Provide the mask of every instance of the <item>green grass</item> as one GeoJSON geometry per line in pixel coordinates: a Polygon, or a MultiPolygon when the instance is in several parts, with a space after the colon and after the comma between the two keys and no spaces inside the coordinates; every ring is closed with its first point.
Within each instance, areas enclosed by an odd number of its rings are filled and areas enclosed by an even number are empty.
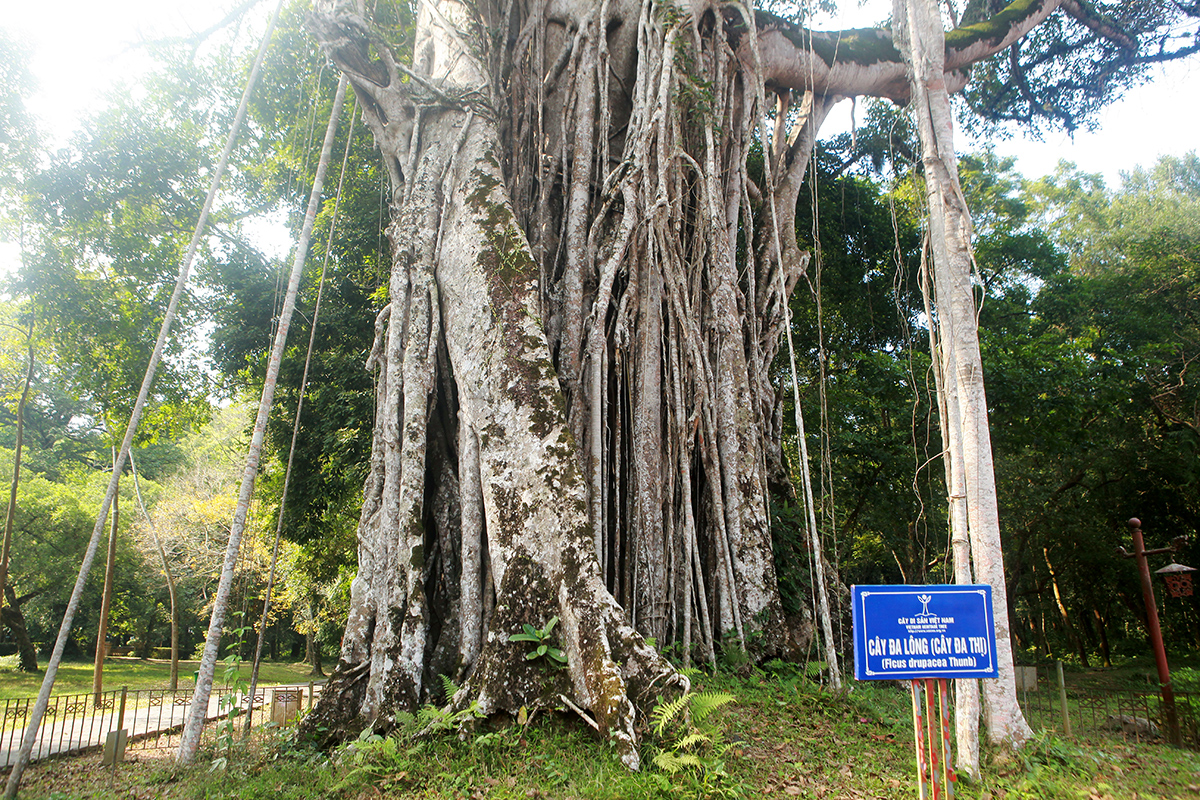
{"type": "MultiPolygon", "coordinates": [[[[827,693],[783,666],[779,671],[694,678],[695,692],[728,692],[738,699],[711,714],[719,740],[696,751],[703,767],[669,774],[653,767],[654,755],[679,744],[678,732],[657,740],[647,731],[642,749],[643,771],[632,773],[622,767],[613,752],[571,713],[538,713],[528,725],[485,723],[461,734],[419,739],[410,736],[359,742],[326,755],[288,745],[285,732],[264,728],[253,743],[235,754],[224,770],[211,770],[208,760],[185,769],[174,769],[167,754],[131,753],[137,761],[119,766],[111,787],[96,755],[31,766],[21,796],[25,798],[258,798],[424,798],[436,800],[555,798],[559,800],[648,800],[652,798],[907,798],[916,796],[909,696],[893,684],[854,684],[850,694],[827,693]]],[[[959,783],[961,800],[1149,800],[1200,796],[1200,755],[1154,743],[1133,743],[1114,736],[1080,743],[1042,735],[1017,754],[985,750],[984,773],[980,781],[959,783]]]]}
{"type": "MultiPolygon", "coordinates": [[[[126,686],[130,689],[164,689],[169,687],[170,671],[170,660],[143,660],[131,657],[111,657],[105,661],[103,673],[103,686],[106,691],[126,686]]],[[[0,700],[34,697],[38,694],[44,675],[45,661],[39,662],[44,671],[35,674],[19,672],[15,668],[15,656],[0,658],[0,700]]],[[[92,692],[93,663],[89,661],[62,662],[57,673],[54,689],[54,695],[92,692]]],[[[307,683],[311,666],[301,663],[281,663],[264,661],[260,667],[259,683],[266,685],[285,683],[307,683]]],[[[179,663],[179,689],[190,689],[193,683],[193,674],[199,667],[199,661],[181,661],[179,663]]],[[[224,673],[224,664],[218,664],[216,677],[219,681],[224,673]]],[[[248,663],[242,667],[242,673],[248,680],[250,668],[248,663]]]]}

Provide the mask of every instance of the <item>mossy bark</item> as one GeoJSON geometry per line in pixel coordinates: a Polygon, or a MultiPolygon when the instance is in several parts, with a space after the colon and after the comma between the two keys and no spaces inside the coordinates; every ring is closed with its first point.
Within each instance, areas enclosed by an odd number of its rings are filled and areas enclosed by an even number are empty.
{"type": "Polygon", "coordinates": [[[652,636],[684,659],[712,660],[721,647],[748,647],[756,657],[787,655],[792,646],[774,576],[768,493],[790,493],[781,448],[780,400],[769,374],[785,327],[784,308],[807,263],[793,231],[794,207],[819,123],[840,93],[907,97],[908,78],[888,35],[864,35],[892,48],[871,63],[819,65],[820,54],[773,23],[758,31],[752,11],[702,2],[679,6],[659,1],[420,3],[411,66],[405,66],[347,3],[327,0],[309,23],[328,54],[351,79],[390,176],[394,267],[370,365],[379,371],[378,415],[359,531],[359,565],[339,664],[307,729],[344,737],[366,726],[386,730],[398,713],[435,698],[438,673],[464,681],[453,703],[495,713],[540,706],[575,707],[615,742],[625,763],[637,766],[636,719],[655,693],[683,681],[643,637],[652,636]],[[763,135],[770,169],[756,183],[745,167],[769,96],[800,110],[795,128],[763,135]],[[508,637],[527,624],[540,629],[554,616],[567,668],[549,669],[508,637]]]}

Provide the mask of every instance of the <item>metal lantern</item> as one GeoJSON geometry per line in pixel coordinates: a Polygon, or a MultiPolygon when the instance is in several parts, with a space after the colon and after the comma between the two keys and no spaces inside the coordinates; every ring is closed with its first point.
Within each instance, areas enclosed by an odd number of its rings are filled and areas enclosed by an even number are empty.
{"type": "Polygon", "coordinates": [[[1170,596],[1178,598],[1192,596],[1193,590],[1192,573],[1197,570],[1193,568],[1175,563],[1155,571],[1164,578],[1170,596]]]}

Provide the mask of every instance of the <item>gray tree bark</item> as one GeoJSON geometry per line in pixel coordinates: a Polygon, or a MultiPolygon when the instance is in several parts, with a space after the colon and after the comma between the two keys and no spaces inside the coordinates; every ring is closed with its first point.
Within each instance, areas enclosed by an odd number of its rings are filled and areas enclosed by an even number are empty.
{"type": "MultiPolygon", "coordinates": [[[[945,398],[950,466],[951,510],[961,516],[959,491],[965,490],[966,519],[975,579],[992,586],[999,677],[981,680],[989,738],[994,742],[1019,746],[1033,735],[1017,703],[999,522],[972,275],[973,263],[970,217],[959,181],[952,134],[953,126],[945,68],[945,34],[935,0],[896,0],[894,15],[898,42],[910,65],[913,101],[922,147],[927,200],[929,208],[929,240],[933,254],[936,324],[940,332],[939,343],[944,353],[942,381],[956,393],[945,398]]],[[[952,519],[952,532],[961,538],[961,517],[952,519]]]]}
{"type": "MultiPolygon", "coordinates": [[[[110,534],[107,552],[106,565],[94,657],[93,682],[92,690],[95,701],[99,703],[101,699],[103,667],[108,651],[107,638],[108,619],[111,606],[115,571],[116,545],[118,532],[119,512],[119,475],[115,475],[117,481],[112,498],[110,528],[110,534]]],[[[117,461],[115,449],[113,454],[114,474],[117,461]]]]}
{"type": "MultiPolygon", "coordinates": [[[[313,735],[337,737],[393,726],[397,713],[433,699],[437,674],[464,679],[452,707],[504,712],[566,702],[615,742],[625,764],[637,765],[635,728],[640,708],[665,687],[684,683],[644,637],[677,647],[683,658],[711,659],[722,646],[786,655],[788,646],[773,569],[767,498],[772,485],[790,493],[779,441],[779,399],[768,374],[786,321],[785,303],[808,263],[794,236],[794,206],[820,120],[838,97],[866,93],[907,102],[911,94],[903,60],[885,30],[864,36],[872,55],[824,63],[820,36],[742,7],[697,2],[680,9],[651,1],[418,3],[412,64],[400,63],[358,3],[322,0],[308,23],[323,49],[351,80],[390,175],[393,258],[389,304],[380,314],[369,368],[378,370],[377,422],[359,529],[359,568],[338,666],[306,729],[313,735]],[[785,107],[798,102],[800,121],[764,136],[776,179],[755,183],[745,163],[765,108],[764,87],[785,107]],[[508,635],[553,619],[567,668],[547,674],[508,635]]],[[[964,67],[1015,42],[1058,5],[1025,3],[945,48],[942,82],[960,87],[964,67]]]]}

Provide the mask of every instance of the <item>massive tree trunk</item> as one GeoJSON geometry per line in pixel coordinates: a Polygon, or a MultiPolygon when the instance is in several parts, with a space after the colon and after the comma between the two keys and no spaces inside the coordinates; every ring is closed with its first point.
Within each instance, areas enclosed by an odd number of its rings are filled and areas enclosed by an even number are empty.
{"type": "Polygon", "coordinates": [[[439,673],[467,678],[457,703],[475,700],[486,714],[570,700],[616,742],[625,762],[635,767],[635,706],[681,678],[643,636],[708,660],[722,643],[771,655],[783,651],[783,619],[773,568],[767,508],[767,430],[777,401],[766,371],[777,349],[782,284],[794,285],[803,262],[795,257],[783,282],[775,277],[765,240],[753,242],[762,255],[747,274],[737,257],[739,224],[751,232],[763,190],[742,180],[762,86],[748,76],[716,16],[701,24],[648,3],[616,3],[547,17],[539,5],[471,16],[463,5],[421,5],[413,75],[407,82],[384,50],[380,62],[365,61],[366,24],[353,16],[315,17],[312,24],[329,52],[351,75],[392,176],[395,259],[389,305],[372,362],[380,368],[379,421],[360,531],[359,571],[338,671],[314,719],[331,730],[368,724],[385,728],[393,712],[429,700],[431,679],[439,673]],[[548,675],[508,638],[525,624],[542,629],[553,616],[568,668],[548,675]],[[685,60],[714,79],[709,85],[677,68],[685,60]]]}
{"type": "MultiPolygon", "coordinates": [[[[323,49],[351,79],[390,176],[394,265],[369,367],[378,371],[377,421],[359,531],[359,563],[339,664],[306,729],[332,736],[391,726],[397,713],[436,697],[439,673],[465,681],[453,704],[493,714],[542,705],[575,707],[614,741],[625,763],[636,767],[635,724],[640,707],[667,687],[686,683],[645,639],[673,645],[683,659],[711,660],[720,647],[746,647],[763,657],[788,648],[773,568],[767,492],[790,492],[781,451],[779,400],[768,372],[784,329],[784,304],[807,264],[794,233],[795,204],[819,124],[839,96],[866,93],[906,101],[910,91],[902,60],[886,32],[845,38],[849,62],[834,57],[826,39],[742,6],[697,2],[681,7],[650,0],[419,3],[412,66],[400,64],[381,31],[346,2],[324,1],[309,22],[323,49]],[[567,657],[565,670],[526,659],[528,645],[508,640],[526,624],[542,630],[557,616],[554,643],[567,657]],[[778,124],[760,137],[767,155],[762,176],[752,177],[745,166],[767,110],[766,93],[774,94],[778,124]]],[[[1028,4],[946,49],[947,79],[962,85],[962,67],[1009,44],[1055,9],[1054,0],[1028,4]]]]}

